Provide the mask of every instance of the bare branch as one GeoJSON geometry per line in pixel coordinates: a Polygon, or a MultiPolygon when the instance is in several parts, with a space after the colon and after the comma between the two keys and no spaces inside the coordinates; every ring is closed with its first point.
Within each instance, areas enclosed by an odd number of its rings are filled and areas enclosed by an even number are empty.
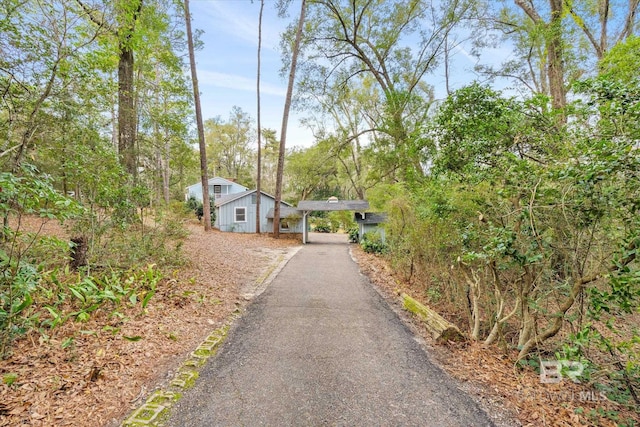
{"type": "Polygon", "coordinates": [[[515,4],[521,8],[530,18],[534,23],[538,24],[544,21],[543,20],[535,9],[533,5],[530,0],[529,1],[525,0],[514,0],[515,4]]]}

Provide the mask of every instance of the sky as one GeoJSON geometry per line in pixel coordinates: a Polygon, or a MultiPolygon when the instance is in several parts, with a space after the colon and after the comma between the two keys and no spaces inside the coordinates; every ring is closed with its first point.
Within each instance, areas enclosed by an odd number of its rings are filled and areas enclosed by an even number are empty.
{"type": "MultiPolygon", "coordinates": [[[[196,52],[197,69],[203,115],[204,119],[220,116],[224,120],[228,119],[233,106],[238,106],[255,120],[257,116],[257,105],[256,92],[259,1],[241,0],[191,0],[190,5],[193,29],[205,31],[201,36],[204,48],[196,52]]],[[[278,17],[274,6],[276,0],[266,0],[263,17],[261,64],[261,117],[262,127],[273,129],[280,135],[287,83],[286,78],[280,76],[281,58],[278,49],[281,34],[294,16],[284,19],[278,17]]],[[[299,124],[300,115],[292,111],[288,125],[287,146],[309,146],[314,142],[312,133],[299,124]]]]}
{"type": "MultiPolygon", "coordinates": [[[[190,5],[194,30],[202,30],[203,49],[196,52],[197,69],[204,120],[218,116],[227,121],[233,106],[238,106],[255,120],[257,116],[256,88],[259,0],[191,0],[190,5]]],[[[261,113],[262,127],[274,129],[280,136],[287,82],[285,77],[280,76],[281,58],[279,51],[280,35],[291,21],[298,18],[299,1],[293,1],[288,19],[278,17],[275,8],[275,0],[265,0],[263,19],[261,66],[261,113]]],[[[476,61],[462,46],[452,58],[452,77],[450,81],[453,90],[469,83],[477,77],[472,71],[476,61]]],[[[303,115],[292,110],[288,126],[287,147],[297,146],[308,147],[314,142],[312,132],[299,123],[303,115]]],[[[435,89],[436,98],[444,98],[446,94],[444,70],[438,70],[426,79],[435,89]]],[[[487,56],[493,61],[501,61],[510,53],[504,49],[496,49],[487,56]]]]}

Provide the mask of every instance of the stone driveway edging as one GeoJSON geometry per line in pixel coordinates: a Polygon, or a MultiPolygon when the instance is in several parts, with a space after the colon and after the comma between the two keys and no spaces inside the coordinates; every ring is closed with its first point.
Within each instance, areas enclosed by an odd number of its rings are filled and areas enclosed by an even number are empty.
{"type": "Polygon", "coordinates": [[[152,393],[145,403],[137,409],[122,423],[122,427],[136,427],[159,426],[166,420],[171,406],[181,398],[183,391],[193,386],[199,375],[198,369],[204,365],[208,359],[216,353],[218,348],[225,339],[231,323],[238,315],[234,313],[224,326],[215,330],[191,353],[189,357],[179,368],[168,386],[152,393]]]}
{"type": "MultiPolygon", "coordinates": [[[[120,427],[159,427],[167,420],[171,408],[182,396],[183,391],[193,386],[199,375],[199,369],[213,356],[224,341],[231,326],[240,315],[239,307],[231,314],[222,327],[215,330],[198,346],[182,364],[167,387],[154,391],[145,402],[131,413],[122,423],[120,427]]],[[[262,293],[301,247],[297,247],[290,250],[284,255],[280,255],[255,281],[251,288],[252,292],[244,295],[245,299],[250,300],[262,293]]]]}

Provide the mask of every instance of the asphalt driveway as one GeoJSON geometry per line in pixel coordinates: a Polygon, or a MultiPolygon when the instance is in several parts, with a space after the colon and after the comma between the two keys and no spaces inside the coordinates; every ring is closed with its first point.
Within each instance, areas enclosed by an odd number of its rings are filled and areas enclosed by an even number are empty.
{"type": "Polygon", "coordinates": [[[216,356],[204,367],[197,382],[173,408],[168,425],[179,427],[208,426],[401,426],[485,426],[493,424],[475,402],[456,387],[453,381],[430,361],[428,356],[409,330],[361,274],[349,254],[345,235],[316,235],[292,258],[267,289],[251,303],[216,356]]]}

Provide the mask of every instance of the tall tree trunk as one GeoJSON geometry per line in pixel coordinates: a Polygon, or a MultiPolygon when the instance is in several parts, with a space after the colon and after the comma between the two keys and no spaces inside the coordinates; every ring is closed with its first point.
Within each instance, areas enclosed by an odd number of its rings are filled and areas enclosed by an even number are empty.
{"type": "Polygon", "coordinates": [[[132,50],[127,44],[120,42],[120,53],[118,67],[118,151],[121,163],[126,171],[135,178],[137,171],[135,157],[136,113],[134,106],[134,81],[134,55],[132,50]]]}
{"type": "Polygon", "coordinates": [[[306,7],[306,0],[301,0],[301,8],[292,55],[292,59],[284,108],[280,141],[276,179],[276,187],[274,217],[274,230],[273,228],[274,237],[279,238],[280,216],[280,211],[282,195],[282,187],[286,141],[287,128],[290,108],[291,106],[297,60],[300,48],[306,7]]]}
{"type": "Polygon", "coordinates": [[[123,15],[117,31],[119,52],[118,71],[118,150],[121,163],[127,172],[132,176],[135,182],[137,173],[136,156],[135,152],[136,144],[137,116],[135,105],[134,80],[134,54],[132,41],[137,21],[142,10],[143,0],[134,0],[138,2],[131,10],[131,16],[128,16],[127,7],[120,6],[124,9],[119,12],[123,15]]]}
{"type": "MultiPolygon", "coordinates": [[[[562,111],[566,105],[566,90],[564,84],[564,57],[562,33],[563,0],[549,0],[551,15],[549,22],[545,22],[534,7],[532,3],[525,0],[514,0],[515,4],[519,6],[529,17],[535,24],[545,29],[545,46],[547,53],[547,78],[549,86],[549,94],[552,99],[552,106],[555,110],[562,111]]],[[[566,122],[566,115],[562,113],[559,120],[562,123],[566,122]]]]}
{"type": "Polygon", "coordinates": [[[189,9],[189,0],[184,0],[188,46],[190,61],[191,74],[193,86],[195,108],[199,145],[201,173],[202,192],[203,196],[203,218],[205,231],[211,231],[211,218],[209,190],[207,171],[206,148],[204,134],[204,127],[202,117],[200,98],[197,76],[193,38],[191,24],[191,17],[189,9]]]}
{"type": "Polygon", "coordinates": [[[258,33],[257,67],[257,172],[256,209],[256,233],[261,233],[261,225],[260,221],[261,215],[260,209],[261,195],[261,168],[262,164],[261,153],[261,139],[262,135],[261,124],[261,101],[260,90],[261,68],[261,55],[262,33],[262,23],[264,4],[264,0],[260,0],[259,24],[258,33]]]}
{"type": "MultiPolygon", "coordinates": [[[[562,23],[563,7],[562,0],[550,0],[551,12],[551,19],[548,28],[549,33],[547,37],[548,71],[549,79],[550,93],[554,110],[563,111],[566,105],[566,91],[564,81],[564,58],[562,34],[562,23]]],[[[560,117],[563,123],[567,120],[563,112],[560,117]]]]}
{"type": "Polygon", "coordinates": [[[447,33],[444,40],[444,61],[445,81],[445,85],[447,96],[451,95],[450,85],[449,56],[450,53],[448,44],[449,34],[447,33]]]}
{"type": "Polygon", "coordinates": [[[171,174],[170,165],[170,140],[168,136],[169,135],[165,135],[164,159],[163,160],[163,192],[165,204],[169,205],[170,199],[170,178],[171,174]]]}
{"type": "MultiPolygon", "coordinates": [[[[137,173],[136,145],[137,129],[137,114],[135,102],[134,81],[134,34],[136,30],[136,24],[142,11],[143,0],[119,0],[114,7],[114,12],[117,17],[117,27],[113,28],[102,18],[80,0],[76,0],[77,4],[84,10],[91,21],[98,26],[98,30],[105,27],[118,39],[118,98],[117,125],[113,123],[114,133],[117,129],[117,141],[113,141],[118,150],[120,163],[135,182],[137,173]]],[[[111,111],[113,117],[116,111],[111,111]]]]}

